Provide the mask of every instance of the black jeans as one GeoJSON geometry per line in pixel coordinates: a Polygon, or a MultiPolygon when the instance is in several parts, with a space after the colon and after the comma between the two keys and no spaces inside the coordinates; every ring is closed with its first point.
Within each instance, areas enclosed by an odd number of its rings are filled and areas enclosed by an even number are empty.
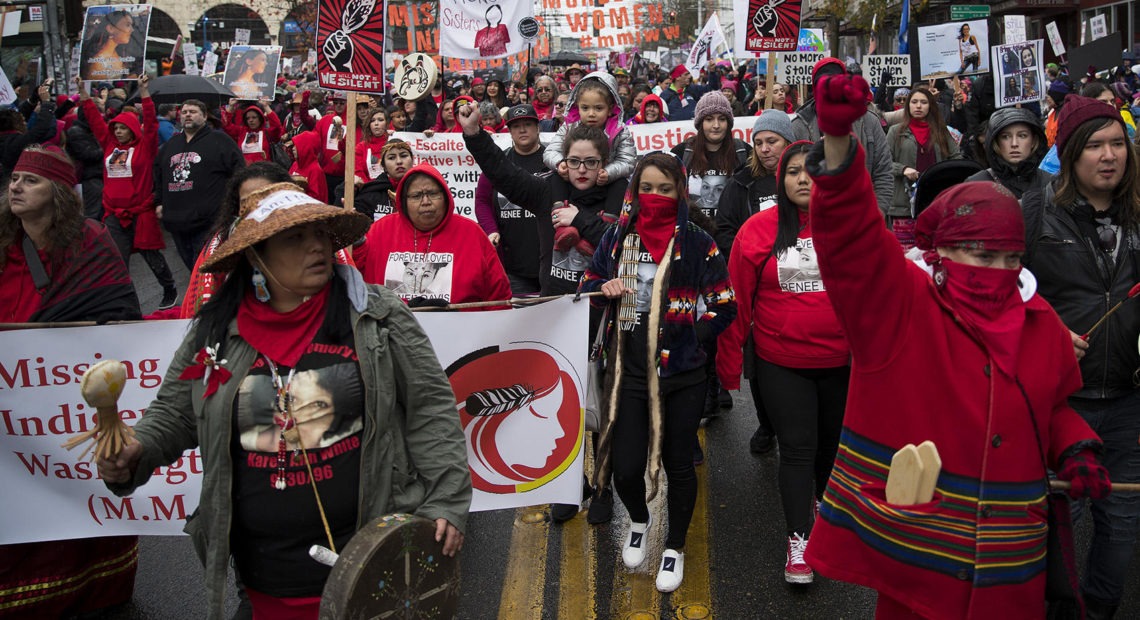
{"type": "Polygon", "coordinates": [[[209,236],[209,226],[204,228],[193,230],[179,230],[167,229],[173,239],[180,258],[184,264],[188,269],[193,270],[193,267],[209,236]]]}
{"type": "Polygon", "coordinates": [[[771,363],[757,357],[755,361],[762,397],[776,433],[780,456],[778,481],[788,534],[797,533],[805,536],[809,533],[814,500],[821,497],[832,469],[841,433],[851,367],[815,369],[790,368],[771,363]]]}
{"type": "MultiPolygon", "coordinates": [[[[670,549],[683,550],[698,491],[692,452],[703,409],[707,384],[702,382],[666,393],[663,397],[663,434],[662,461],[668,484],[667,499],[669,527],[665,546],[670,549]]],[[[622,388],[617,417],[613,431],[612,454],[614,487],[633,521],[643,523],[648,520],[649,514],[646,502],[645,475],[648,460],[649,420],[649,396],[646,390],[626,389],[622,388]]]]}
{"type": "MultiPolygon", "coordinates": [[[[103,220],[129,270],[130,261],[136,229],[135,223],[123,228],[119,219],[112,215],[103,220]]],[[[148,266],[165,292],[175,289],[175,282],[171,270],[160,250],[137,250],[148,266]]]]}

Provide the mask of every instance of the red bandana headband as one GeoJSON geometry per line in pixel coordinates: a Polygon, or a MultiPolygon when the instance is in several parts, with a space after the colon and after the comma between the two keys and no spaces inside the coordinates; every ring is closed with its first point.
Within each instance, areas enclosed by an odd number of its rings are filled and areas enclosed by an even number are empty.
{"type": "Polygon", "coordinates": [[[74,163],[59,148],[52,146],[31,146],[23,151],[12,172],[25,172],[37,175],[70,187],[75,186],[77,182],[74,163]]]}

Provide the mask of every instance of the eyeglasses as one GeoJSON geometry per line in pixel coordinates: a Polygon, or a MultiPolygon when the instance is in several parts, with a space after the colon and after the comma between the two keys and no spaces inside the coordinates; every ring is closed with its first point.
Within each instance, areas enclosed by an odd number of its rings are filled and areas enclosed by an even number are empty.
{"type": "Polygon", "coordinates": [[[602,160],[598,158],[578,159],[580,158],[568,158],[563,161],[572,169],[577,169],[583,166],[588,170],[596,170],[601,166],[602,160]]]}
{"type": "Polygon", "coordinates": [[[432,202],[441,199],[443,196],[443,192],[439,190],[427,190],[416,193],[413,193],[408,195],[409,202],[415,203],[419,202],[423,202],[425,198],[432,202]]]}
{"type": "Polygon", "coordinates": [[[1107,253],[1112,253],[1116,251],[1118,242],[1117,233],[1115,227],[1110,224],[1101,224],[1097,229],[1100,248],[1107,253]]]}

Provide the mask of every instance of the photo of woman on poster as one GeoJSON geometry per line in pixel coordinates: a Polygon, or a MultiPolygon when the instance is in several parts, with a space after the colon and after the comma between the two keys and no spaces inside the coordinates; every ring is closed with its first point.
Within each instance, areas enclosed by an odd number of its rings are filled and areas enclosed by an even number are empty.
{"type": "Polygon", "coordinates": [[[964,24],[960,27],[958,38],[959,54],[961,65],[957,73],[960,74],[965,73],[968,67],[972,66],[974,71],[979,70],[980,54],[980,50],[977,39],[970,31],[970,24],[964,24]]]}
{"type": "Polygon", "coordinates": [[[147,29],[149,25],[150,7],[143,5],[112,5],[88,8],[83,32],[80,62],[80,76],[86,81],[107,81],[138,78],[143,73],[147,29]]]}
{"type": "Polygon", "coordinates": [[[223,83],[230,88],[236,98],[243,100],[257,100],[261,97],[272,97],[279,62],[280,48],[273,46],[234,46],[231,50],[227,63],[223,83]]]}

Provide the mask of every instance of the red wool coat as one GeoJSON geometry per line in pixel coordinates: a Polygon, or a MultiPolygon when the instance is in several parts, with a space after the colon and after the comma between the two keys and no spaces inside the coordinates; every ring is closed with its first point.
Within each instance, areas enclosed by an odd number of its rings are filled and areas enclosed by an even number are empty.
{"type": "Polygon", "coordinates": [[[966,331],[927,273],[904,257],[900,246],[883,224],[861,147],[840,171],[821,173],[819,147],[809,155],[808,166],[815,180],[810,212],[823,280],[854,354],[849,395],[839,451],[807,549],[806,562],[823,575],[877,589],[928,618],[1041,618],[1045,616],[1044,593],[1046,524],[1045,475],[1031,414],[1051,468],[1069,446],[1098,438],[1066,402],[1082,381],[1067,330],[1050,306],[1036,294],[1028,299],[1015,379],[1001,372],[984,346],[966,331]],[[933,501],[912,507],[887,504],[883,491],[891,457],[901,446],[934,440],[943,465],[933,501]]]}
{"type": "Polygon", "coordinates": [[[147,122],[141,125],[137,115],[123,112],[107,123],[91,98],[83,101],[82,110],[87,119],[92,133],[104,150],[104,187],[103,192],[104,218],[117,217],[124,226],[135,223],[134,250],[150,250],[163,249],[165,245],[155,210],[153,184],[153,166],[158,148],[158,126],[156,110],[151,98],[142,98],[142,113],[147,122]],[[124,144],[119,143],[110,127],[117,123],[125,124],[132,132],[135,138],[124,144]]]}

